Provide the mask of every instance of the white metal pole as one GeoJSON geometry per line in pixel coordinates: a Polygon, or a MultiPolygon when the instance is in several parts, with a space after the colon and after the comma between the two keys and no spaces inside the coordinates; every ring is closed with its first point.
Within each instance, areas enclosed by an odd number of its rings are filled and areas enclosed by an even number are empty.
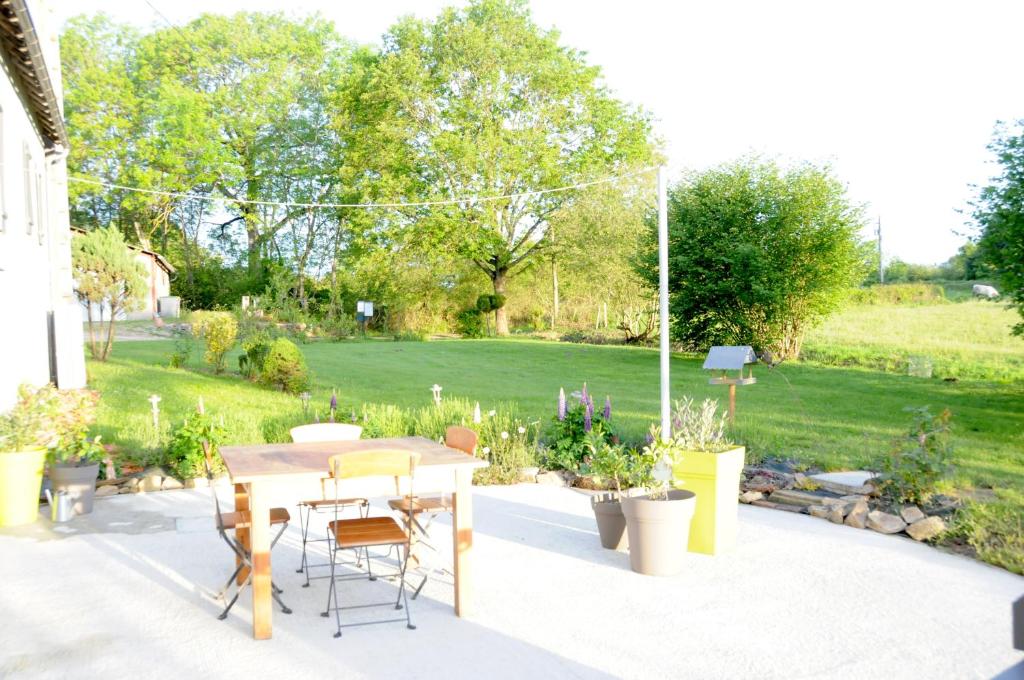
{"type": "Polygon", "coordinates": [[[660,359],[661,417],[661,435],[663,441],[668,441],[671,436],[670,406],[670,358],[669,325],[668,268],[667,180],[667,169],[663,166],[658,169],[658,233],[659,255],[659,299],[660,359]]]}

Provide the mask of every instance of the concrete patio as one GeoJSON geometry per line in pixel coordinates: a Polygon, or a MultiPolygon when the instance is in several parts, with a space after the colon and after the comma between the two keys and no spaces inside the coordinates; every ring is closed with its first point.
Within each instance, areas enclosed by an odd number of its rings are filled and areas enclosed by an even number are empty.
{"type": "MultiPolygon", "coordinates": [[[[347,629],[342,640],[332,639],[332,623],[321,617],[327,582],[301,588],[298,518],[274,551],[275,577],[293,614],[274,613],[274,639],[252,641],[247,593],[224,622],[215,619],[220,607],[211,597],[230,571],[231,556],[213,529],[209,489],[99,498],[93,515],[56,527],[43,518],[33,526],[0,532],[0,677],[231,677],[459,678],[463,677],[676,678],[762,677],[767,678],[1024,678],[1022,655],[1011,648],[1010,604],[1024,592],[1024,578],[910,541],[844,527],[800,515],[742,506],[739,545],[733,553],[715,558],[694,555],[684,574],[673,578],[642,577],[629,571],[627,555],[600,549],[587,497],[571,490],[535,485],[479,488],[476,499],[475,614],[465,620],[453,616],[451,587],[435,579],[412,606],[416,632],[396,624],[347,629]]],[[[394,593],[392,583],[356,581],[341,586],[357,597],[394,593]]],[[[431,532],[444,552],[451,542],[442,517],[431,532]]]]}

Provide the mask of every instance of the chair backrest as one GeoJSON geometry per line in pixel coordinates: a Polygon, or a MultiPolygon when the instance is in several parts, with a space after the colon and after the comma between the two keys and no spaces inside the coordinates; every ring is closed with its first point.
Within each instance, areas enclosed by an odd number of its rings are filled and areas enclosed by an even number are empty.
{"type": "Polygon", "coordinates": [[[388,449],[384,450],[374,450],[358,451],[335,455],[330,457],[328,463],[331,476],[337,479],[374,476],[388,476],[398,478],[407,477],[411,479],[420,458],[420,453],[404,450],[388,449]]]}
{"type": "Polygon", "coordinates": [[[475,455],[476,448],[478,444],[478,436],[476,432],[468,428],[460,426],[449,426],[446,431],[445,441],[445,445],[449,447],[461,450],[471,455],[475,455]]]}
{"type": "Polygon", "coordinates": [[[360,440],[362,427],[357,425],[340,423],[317,423],[292,428],[290,432],[293,442],[300,443],[360,440]]]}

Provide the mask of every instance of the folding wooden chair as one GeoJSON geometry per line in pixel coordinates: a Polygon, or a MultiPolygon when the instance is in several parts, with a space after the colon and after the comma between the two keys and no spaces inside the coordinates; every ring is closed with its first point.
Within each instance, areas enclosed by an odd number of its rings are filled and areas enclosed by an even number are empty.
{"type": "MultiPolygon", "coordinates": [[[[326,609],[321,616],[328,617],[331,611],[335,612],[337,627],[334,637],[341,638],[343,627],[402,621],[401,618],[342,624],[340,610],[381,606],[394,606],[395,610],[405,609],[405,621],[408,629],[416,629],[411,620],[406,591],[405,574],[414,539],[412,530],[405,528],[411,526],[412,512],[407,513],[404,527],[393,517],[363,517],[352,519],[340,519],[341,503],[335,503],[335,520],[329,523],[331,580],[326,609]],[[337,554],[339,550],[348,549],[359,550],[385,546],[398,550],[399,569],[398,578],[398,593],[396,601],[340,607],[338,582],[357,578],[362,579],[362,575],[337,577],[337,554]]],[[[397,489],[405,479],[411,496],[415,471],[421,454],[403,450],[354,451],[329,458],[329,468],[334,484],[334,497],[339,499],[339,481],[353,478],[383,476],[393,477],[397,489]]]]}
{"type": "MultiPolygon", "coordinates": [[[[452,512],[451,494],[418,497],[410,494],[405,497],[389,500],[389,506],[392,510],[408,513],[410,518],[409,530],[419,532],[428,546],[432,548],[428,531],[434,519],[440,514],[452,512]],[[418,520],[422,516],[426,516],[425,523],[418,520]]],[[[479,437],[476,432],[468,428],[460,426],[450,426],[446,429],[445,446],[461,450],[471,455],[475,455],[479,437]]],[[[426,573],[412,595],[412,599],[417,598],[430,577],[426,573]]]]}
{"type": "MultiPolygon", "coordinates": [[[[321,498],[301,501],[298,505],[302,538],[302,554],[300,566],[295,572],[306,574],[306,581],[302,587],[309,587],[311,579],[309,569],[314,568],[326,568],[330,563],[308,564],[307,543],[328,541],[327,537],[319,539],[308,539],[310,527],[311,513],[324,514],[329,513],[338,502],[343,507],[353,506],[358,508],[360,516],[365,516],[368,511],[369,504],[367,498],[354,498],[336,499],[328,497],[327,487],[330,477],[321,478],[321,498]]],[[[340,423],[318,423],[291,428],[290,432],[293,442],[317,442],[350,441],[359,440],[363,428],[356,425],[340,423]]],[[[326,578],[326,575],[311,578],[326,578]]]]}

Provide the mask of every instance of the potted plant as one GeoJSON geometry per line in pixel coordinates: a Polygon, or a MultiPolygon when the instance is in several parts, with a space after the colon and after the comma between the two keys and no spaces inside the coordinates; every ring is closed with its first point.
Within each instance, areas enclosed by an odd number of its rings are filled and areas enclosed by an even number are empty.
{"type": "Polygon", "coordinates": [[[628,546],[625,517],[622,510],[621,501],[623,497],[622,484],[630,475],[631,458],[625,447],[620,444],[608,444],[600,434],[590,432],[585,443],[591,454],[585,458],[588,470],[606,482],[610,481],[614,487],[614,491],[591,495],[591,504],[594,512],[602,547],[615,550],[625,550],[628,546]]]}
{"type": "Polygon", "coordinates": [[[51,415],[55,407],[54,390],[46,388],[36,390],[26,385],[19,387],[19,400],[8,413],[0,415],[0,527],[10,527],[31,523],[37,519],[40,490],[48,446],[53,443],[57,436],[51,415]]]}
{"type": "Polygon", "coordinates": [[[687,490],[670,488],[673,467],[681,461],[683,453],[690,448],[684,433],[677,433],[663,441],[659,427],[654,426],[651,432],[650,442],[641,452],[638,478],[641,484],[653,489],[649,494],[623,498],[621,502],[627,528],[631,569],[639,573],[649,575],[673,575],[680,572],[685,564],[690,526],[696,504],[696,494],[687,490]]]}
{"type": "Polygon", "coordinates": [[[685,398],[676,402],[673,423],[677,439],[687,448],[673,467],[675,487],[695,492],[697,498],[694,518],[690,528],[688,549],[692,552],[714,555],[734,547],[738,526],[738,494],[743,466],[745,449],[728,441],[725,435],[725,414],[717,414],[717,401],[707,399],[698,408],[692,399],[685,398]]]}
{"type": "Polygon", "coordinates": [[[54,492],[64,491],[72,499],[74,514],[87,514],[92,512],[99,467],[105,455],[99,436],[89,439],[85,429],[64,438],[51,450],[49,476],[54,492]]]}

